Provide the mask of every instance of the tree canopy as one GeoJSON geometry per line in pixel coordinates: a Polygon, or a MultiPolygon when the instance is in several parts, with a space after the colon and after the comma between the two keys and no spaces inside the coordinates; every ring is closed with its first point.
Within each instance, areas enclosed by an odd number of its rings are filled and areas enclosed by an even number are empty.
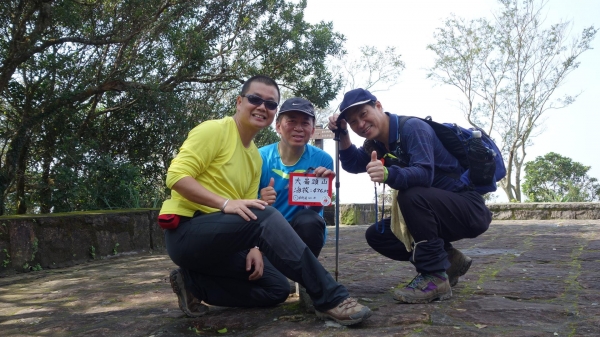
{"type": "Polygon", "coordinates": [[[600,185],[597,179],[588,176],[589,167],[553,152],[551,152],[543,156],[539,156],[533,161],[525,163],[525,181],[523,185],[523,191],[530,202],[583,202],[598,201],[600,196],[600,185]]]}
{"type": "Polygon", "coordinates": [[[592,26],[584,29],[579,37],[571,38],[569,31],[570,22],[561,22],[548,25],[543,22],[544,0],[499,0],[502,9],[492,21],[483,18],[469,21],[453,16],[446,20],[443,27],[436,30],[435,36],[436,42],[427,47],[436,54],[435,64],[429,71],[429,77],[441,83],[453,86],[462,93],[461,106],[466,118],[471,125],[483,128],[501,146],[507,169],[507,175],[500,184],[510,200],[522,201],[521,186],[521,173],[528,149],[533,143],[532,138],[542,132],[544,117],[548,111],[562,108],[574,102],[578,95],[568,95],[557,97],[556,90],[569,74],[579,67],[578,57],[590,48],[598,30],[592,26]]]}
{"type": "MultiPolygon", "coordinates": [[[[306,1],[262,0],[130,0],[126,1],[11,0],[0,3],[0,213],[51,212],[124,207],[156,207],[164,198],[164,175],[172,157],[190,129],[202,121],[233,114],[235,98],[243,82],[252,75],[263,74],[273,77],[284,88],[309,99],[318,106],[324,106],[335,97],[341,84],[340,76],[333,76],[326,66],[327,59],[343,55],[344,36],[335,32],[331,23],[309,24],[302,19],[306,1]]],[[[260,138],[267,141],[273,137],[267,132],[260,138]]]]}

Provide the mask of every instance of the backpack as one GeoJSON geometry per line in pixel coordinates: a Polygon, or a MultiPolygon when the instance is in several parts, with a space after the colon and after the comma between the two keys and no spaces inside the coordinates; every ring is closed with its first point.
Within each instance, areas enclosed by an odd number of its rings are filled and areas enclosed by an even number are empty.
{"type": "Polygon", "coordinates": [[[430,125],[445,148],[458,160],[460,164],[466,170],[460,177],[452,176],[456,179],[459,179],[468,186],[482,195],[486,193],[496,191],[497,187],[496,182],[504,178],[506,174],[506,170],[502,155],[499,149],[492,139],[481,128],[473,128],[467,129],[452,123],[438,123],[433,121],[430,116],[423,118],[408,116],[398,116],[398,128],[399,134],[394,153],[400,161],[400,166],[408,166],[409,160],[408,155],[402,151],[400,137],[400,133],[406,121],[411,118],[417,118],[425,122],[430,125]],[[483,147],[474,140],[473,132],[478,129],[481,133],[481,139],[483,147]]]}

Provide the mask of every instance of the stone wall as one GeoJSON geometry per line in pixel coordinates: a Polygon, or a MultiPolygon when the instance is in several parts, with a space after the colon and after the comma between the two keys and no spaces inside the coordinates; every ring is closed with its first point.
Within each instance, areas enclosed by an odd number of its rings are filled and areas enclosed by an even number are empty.
{"type": "Polygon", "coordinates": [[[498,220],[541,220],[564,219],[578,219],[582,220],[591,219],[600,219],[600,203],[596,202],[592,203],[584,203],[567,202],[563,203],[498,203],[487,205],[493,213],[493,219],[498,220]]]}
{"type": "Polygon", "coordinates": [[[55,214],[49,215],[0,217],[0,275],[9,273],[63,267],[95,259],[101,259],[124,253],[138,251],[165,251],[164,238],[162,229],[156,224],[158,210],[133,210],[55,214]]]}
{"type": "MultiPolygon", "coordinates": [[[[164,252],[165,248],[163,230],[155,223],[159,211],[153,208],[144,210],[130,210],[56,214],[48,215],[6,216],[0,217],[0,276],[12,273],[69,266],[95,259],[103,259],[120,254],[125,254],[142,251],[153,251],[164,252]]],[[[558,219],[600,219],[600,203],[499,203],[488,205],[496,220],[535,220],[558,219]]],[[[347,225],[366,224],[373,223],[375,218],[374,204],[340,204],[340,223],[347,225]]],[[[335,206],[325,207],[325,218],[329,226],[335,226],[335,206]]]]}
{"type": "MultiPolygon", "coordinates": [[[[592,203],[499,203],[489,204],[488,206],[493,213],[493,220],[540,220],[563,219],[600,219],[600,203],[596,202],[592,203]]],[[[374,223],[375,215],[375,210],[373,202],[368,204],[344,204],[340,205],[340,223],[346,225],[350,225],[374,223]]],[[[335,206],[325,207],[324,216],[328,225],[333,226],[335,223],[335,206]]],[[[381,206],[379,209],[378,218],[381,218],[381,206]]],[[[389,214],[389,209],[386,205],[386,215],[389,214]]]]}

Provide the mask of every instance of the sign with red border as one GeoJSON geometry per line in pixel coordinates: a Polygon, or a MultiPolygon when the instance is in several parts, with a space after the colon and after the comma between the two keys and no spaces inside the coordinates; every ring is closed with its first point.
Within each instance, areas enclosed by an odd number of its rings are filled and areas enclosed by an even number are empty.
{"type": "Polygon", "coordinates": [[[319,206],[327,206],[331,204],[332,188],[332,180],[330,176],[324,177],[318,177],[314,174],[304,173],[290,173],[289,184],[288,203],[292,205],[319,206]]]}

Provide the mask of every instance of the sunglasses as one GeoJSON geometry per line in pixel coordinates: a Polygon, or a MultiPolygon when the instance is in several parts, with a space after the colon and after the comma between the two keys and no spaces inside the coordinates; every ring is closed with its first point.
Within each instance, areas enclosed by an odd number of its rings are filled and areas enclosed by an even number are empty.
{"type": "Polygon", "coordinates": [[[240,97],[246,97],[251,104],[257,106],[259,106],[264,103],[265,107],[269,110],[276,110],[278,106],[278,103],[274,101],[270,100],[265,100],[258,96],[250,94],[246,95],[241,94],[240,97]]]}

